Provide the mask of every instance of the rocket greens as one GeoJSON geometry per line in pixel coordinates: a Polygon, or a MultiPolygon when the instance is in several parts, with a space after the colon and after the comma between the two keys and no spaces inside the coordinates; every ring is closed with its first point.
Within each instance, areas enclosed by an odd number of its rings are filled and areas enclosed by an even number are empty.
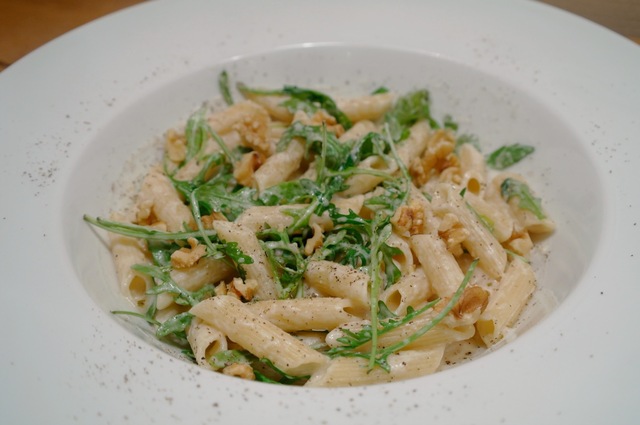
{"type": "MultiPolygon", "coordinates": [[[[150,278],[152,285],[147,291],[146,312],[113,311],[114,313],[138,317],[156,327],[156,337],[185,348],[187,354],[192,356],[186,336],[193,317],[187,310],[201,301],[216,295],[216,288],[226,282],[208,282],[195,291],[187,291],[172,278],[172,254],[183,248],[193,246],[194,240],[205,247],[205,257],[224,261],[235,269],[235,275],[245,280],[244,266],[255,260],[240,250],[237,243],[225,241],[205,225],[205,216],[233,222],[251,207],[296,205],[282,210],[292,219],[284,228],[265,227],[254,233],[265,255],[280,299],[308,297],[304,276],[310,261],[328,260],[367,273],[368,279],[369,323],[356,332],[342,327],[343,336],[337,339],[339,346],[320,350],[330,357],[356,357],[366,359],[368,370],[378,367],[389,372],[389,356],[406,347],[442,321],[458,303],[471,278],[478,260],[472,260],[457,290],[448,300],[429,299],[418,309],[409,307],[404,316],[396,316],[380,298],[381,293],[397,283],[403,275],[395,258],[404,252],[388,243],[394,229],[393,218],[401,207],[407,206],[413,182],[408,166],[399,157],[397,149],[409,135],[411,126],[420,121],[427,121],[432,128],[455,132],[460,128],[449,114],[444,117],[441,127],[432,115],[430,94],[425,88],[402,95],[378,122],[383,131],[369,133],[345,141],[322,125],[311,125],[296,121],[287,126],[275,146],[275,152],[282,152],[294,141],[304,146],[304,161],[314,173],[282,182],[262,190],[241,184],[233,173],[243,153],[250,151],[247,146],[231,149],[209,125],[205,108],[200,108],[187,119],[184,130],[185,158],[175,164],[165,158],[165,174],[192,214],[195,225],[178,232],[167,232],[147,226],[84,216],[87,222],[104,230],[143,241],[151,263],[134,265],[133,270],[150,278]],[[340,210],[332,201],[350,186],[350,178],[362,175],[375,176],[380,182],[375,189],[367,194],[362,213],[340,210]],[[426,325],[403,340],[385,347],[379,346],[379,337],[429,312],[434,313],[426,325]],[[157,297],[167,293],[178,307],[178,313],[163,322],[158,319],[157,297]],[[310,251],[305,248],[315,232],[311,224],[320,219],[325,221],[321,244],[310,251]],[[185,179],[178,178],[180,170],[194,162],[199,166],[198,172],[185,179]],[[362,166],[364,160],[374,156],[387,165],[375,169],[362,166]],[[206,148],[212,141],[218,147],[213,154],[206,148]],[[439,303],[446,305],[435,314],[433,308],[439,303]]],[[[256,89],[240,83],[236,87],[242,96],[277,96],[282,98],[280,105],[291,112],[302,111],[311,114],[324,109],[346,131],[353,124],[329,95],[318,91],[289,85],[277,90],[256,89]]],[[[212,354],[207,360],[216,371],[237,363],[250,365],[258,381],[299,385],[309,376],[291,376],[274,366],[272,359],[257,358],[247,351],[231,349],[212,354]]],[[[544,218],[539,199],[533,196],[526,185],[514,179],[506,179],[500,189],[506,202],[517,196],[520,207],[531,211],[539,218],[544,218]]],[[[521,145],[499,148],[487,157],[487,164],[496,169],[507,168],[533,152],[533,148],[521,145]]],[[[233,105],[228,73],[219,74],[218,86],[226,104],[233,105]]],[[[459,135],[456,147],[468,142],[479,148],[478,138],[471,135],[459,135]]],[[[490,218],[479,214],[468,204],[466,205],[490,231],[494,227],[490,218]]],[[[373,93],[385,93],[389,90],[382,87],[373,93]]]]}

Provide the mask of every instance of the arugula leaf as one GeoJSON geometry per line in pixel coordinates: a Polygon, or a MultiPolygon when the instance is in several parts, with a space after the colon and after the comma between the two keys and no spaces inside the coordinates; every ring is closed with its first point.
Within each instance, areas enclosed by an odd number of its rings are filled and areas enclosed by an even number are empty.
{"type": "MultiPolygon", "coordinates": [[[[327,353],[331,358],[340,357],[357,357],[370,358],[370,354],[359,350],[359,348],[372,341],[373,335],[371,324],[366,324],[356,332],[354,332],[346,328],[340,329],[344,336],[338,338],[337,341],[342,345],[329,349],[327,353]]],[[[441,300],[438,298],[433,300],[417,310],[409,306],[405,315],[399,317],[390,312],[384,303],[379,302],[379,307],[381,312],[378,323],[379,328],[376,335],[381,336],[410,322],[420,315],[433,308],[441,300]]]]}
{"type": "MultiPolygon", "coordinates": [[[[100,218],[95,218],[84,214],[83,219],[93,225],[113,233],[136,238],[159,241],[185,241],[190,238],[196,238],[202,236],[202,233],[197,231],[171,232],[167,232],[158,230],[145,226],[138,225],[108,220],[100,218]]],[[[217,234],[212,230],[204,230],[206,236],[214,236],[217,234]]]]}
{"type": "Polygon", "coordinates": [[[223,70],[219,75],[218,80],[218,84],[220,92],[226,104],[230,106],[234,104],[234,101],[230,91],[229,80],[228,74],[226,70],[223,70]]]}
{"type": "Polygon", "coordinates": [[[486,161],[487,165],[492,168],[498,170],[503,170],[517,163],[530,154],[534,152],[535,148],[532,146],[517,144],[502,146],[491,153],[487,156],[486,161]]]}
{"type": "Polygon", "coordinates": [[[471,278],[479,260],[475,259],[470,265],[460,285],[444,308],[431,321],[416,332],[399,342],[381,350],[378,356],[374,362],[386,370],[390,370],[387,361],[388,357],[392,354],[411,344],[429,331],[444,319],[458,302],[471,278]]]}
{"type": "Polygon", "coordinates": [[[258,201],[263,205],[269,206],[295,204],[303,204],[312,202],[315,194],[321,191],[317,184],[313,181],[302,177],[301,179],[283,182],[265,189],[261,191],[258,197],[258,201]]]}
{"type": "Polygon", "coordinates": [[[157,328],[156,333],[157,338],[163,338],[169,335],[173,335],[182,337],[186,343],[186,329],[191,323],[194,316],[188,312],[184,312],[176,315],[172,317],[164,322],[157,328]]]}
{"type": "Polygon", "coordinates": [[[270,360],[266,358],[258,358],[246,350],[224,350],[216,353],[207,359],[207,360],[214,370],[219,370],[233,364],[245,364],[251,366],[257,381],[262,382],[286,385],[292,385],[298,382],[309,379],[310,375],[304,376],[296,376],[288,374],[279,368],[270,360]],[[258,361],[277,374],[280,379],[273,379],[267,376],[258,370],[258,361]]]}
{"type": "Polygon", "coordinates": [[[389,92],[389,90],[388,88],[384,86],[381,86],[370,93],[373,95],[380,94],[384,94],[389,92]]]}
{"type": "Polygon", "coordinates": [[[136,264],[131,267],[134,270],[152,277],[156,281],[156,285],[147,291],[147,294],[154,295],[158,295],[162,293],[168,293],[174,295],[176,304],[193,306],[201,301],[191,292],[186,290],[176,283],[170,275],[169,269],[153,265],[145,264],[136,264]]]}
{"type": "Polygon", "coordinates": [[[389,332],[413,320],[418,316],[433,308],[441,299],[436,299],[419,309],[408,308],[405,317],[392,317],[378,322],[377,327],[373,324],[366,325],[356,333],[347,329],[341,329],[344,335],[336,340],[343,345],[331,348],[327,353],[332,358],[341,356],[346,357],[360,357],[370,360],[370,368],[376,365],[389,372],[390,368],[387,360],[389,356],[417,340],[442,321],[458,302],[470,280],[479,260],[475,259],[470,265],[460,285],[443,309],[419,330],[397,343],[379,350],[375,349],[373,345],[377,343],[376,337],[389,332]],[[372,343],[371,351],[367,353],[358,349],[368,343],[372,343]]]}
{"type": "Polygon", "coordinates": [[[384,121],[388,125],[392,139],[396,142],[406,139],[409,134],[409,129],[413,124],[425,118],[433,128],[439,127],[431,115],[430,95],[428,90],[424,89],[411,92],[399,98],[391,109],[385,114],[384,121]]]}
{"type": "Polygon", "coordinates": [[[542,208],[540,198],[534,197],[527,184],[512,178],[507,178],[502,183],[500,187],[502,197],[508,202],[511,198],[515,197],[519,198],[518,206],[533,213],[538,219],[542,219],[546,218],[542,208]]]}
{"type": "Polygon", "coordinates": [[[302,279],[307,266],[308,262],[303,255],[303,249],[298,244],[291,242],[289,235],[286,231],[282,231],[275,229],[268,229],[256,234],[266,255],[272,270],[282,298],[289,298],[295,295],[299,295],[302,288],[302,279]]]}
{"type": "Polygon", "coordinates": [[[458,122],[454,121],[452,116],[448,114],[444,116],[443,121],[443,127],[455,131],[457,131],[459,127],[458,122]]]}
{"type": "Polygon", "coordinates": [[[476,135],[468,134],[462,134],[456,138],[455,149],[454,147],[455,152],[458,152],[460,147],[465,144],[470,144],[475,147],[479,151],[481,151],[480,141],[476,135]]]}
{"type": "Polygon", "coordinates": [[[246,364],[250,364],[254,362],[256,357],[247,351],[241,350],[225,350],[216,353],[211,356],[207,360],[214,370],[218,370],[228,366],[235,363],[246,364]]]}
{"type": "Polygon", "coordinates": [[[187,162],[198,155],[202,151],[204,144],[208,137],[208,133],[206,127],[207,125],[205,115],[205,108],[201,108],[190,116],[187,121],[185,129],[186,149],[185,159],[183,163],[187,162]]]}
{"type": "Polygon", "coordinates": [[[327,167],[335,170],[343,168],[350,164],[344,164],[350,153],[350,145],[341,143],[334,134],[324,131],[322,126],[305,125],[300,122],[296,121],[284,132],[279,141],[276,150],[281,151],[285,149],[293,138],[303,138],[306,142],[306,151],[321,154],[324,148],[326,150],[325,163],[327,167]]]}
{"type": "Polygon", "coordinates": [[[209,214],[216,212],[223,214],[229,221],[233,221],[248,208],[258,205],[255,199],[257,192],[255,189],[248,187],[243,187],[237,190],[231,189],[223,183],[213,182],[215,183],[202,185],[193,191],[193,196],[204,214],[209,214]]]}
{"type": "Polygon", "coordinates": [[[172,241],[167,241],[147,240],[147,247],[153,259],[155,264],[161,267],[171,267],[171,256],[175,251],[180,249],[183,246],[179,244],[172,241]]]}
{"type": "Polygon", "coordinates": [[[267,358],[261,358],[260,361],[266,365],[280,376],[280,380],[274,380],[267,377],[263,374],[256,370],[253,371],[256,376],[256,380],[263,382],[276,383],[286,385],[291,385],[301,381],[308,380],[310,377],[310,375],[306,375],[298,376],[288,374],[276,366],[272,361],[267,358]]]}
{"type": "Polygon", "coordinates": [[[290,112],[294,113],[298,110],[302,110],[313,113],[319,109],[323,109],[335,118],[338,123],[342,125],[345,130],[351,128],[352,124],[348,117],[338,108],[334,100],[326,94],[318,91],[291,85],[285,85],[281,90],[263,90],[250,88],[239,82],[238,87],[239,91],[244,94],[263,95],[277,95],[288,96],[291,98],[283,102],[282,106],[285,106],[290,112]]]}
{"type": "Polygon", "coordinates": [[[379,300],[378,303],[378,312],[379,320],[381,320],[394,319],[398,317],[396,314],[391,311],[385,303],[381,300],[379,300]]]}

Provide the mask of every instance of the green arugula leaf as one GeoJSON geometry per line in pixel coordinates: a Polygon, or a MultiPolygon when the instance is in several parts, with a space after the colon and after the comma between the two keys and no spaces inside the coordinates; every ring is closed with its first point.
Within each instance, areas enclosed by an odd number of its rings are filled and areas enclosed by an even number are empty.
{"type": "Polygon", "coordinates": [[[175,302],[180,305],[186,305],[193,306],[202,300],[195,297],[193,293],[183,288],[174,281],[170,275],[169,270],[166,268],[148,264],[136,264],[131,267],[134,270],[152,277],[156,283],[156,285],[147,291],[147,294],[154,295],[158,295],[162,293],[168,293],[175,296],[175,302]]]}
{"type": "Polygon", "coordinates": [[[285,385],[292,385],[298,382],[304,381],[309,379],[311,375],[305,375],[299,376],[291,375],[286,373],[276,366],[272,361],[267,358],[261,358],[259,361],[266,365],[280,376],[280,380],[274,380],[267,377],[263,374],[256,370],[253,371],[256,376],[256,380],[263,382],[275,383],[285,385]]]}
{"type": "Polygon", "coordinates": [[[186,149],[185,159],[183,163],[187,162],[198,155],[202,150],[208,137],[207,124],[205,116],[206,108],[201,108],[190,116],[187,121],[185,129],[186,149]]]}
{"type": "Polygon", "coordinates": [[[444,116],[443,121],[443,127],[449,129],[453,131],[457,131],[459,127],[458,123],[454,120],[452,116],[448,114],[444,116]]]}
{"type": "Polygon", "coordinates": [[[380,94],[384,94],[389,92],[389,89],[386,87],[383,86],[379,87],[370,93],[373,95],[380,94]]]}
{"type": "MultiPolygon", "coordinates": [[[[202,236],[202,233],[198,231],[168,232],[158,230],[145,226],[138,225],[108,220],[100,218],[95,218],[84,214],[83,219],[94,226],[101,228],[110,232],[126,236],[148,240],[165,241],[185,241],[190,238],[196,238],[202,236]]],[[[215,231],[211,230],[205,230],[206,236],[215,236],[215,231]]]]}
{"type": "Polygon", "coordinates": [[[438,125],[431,115],[430,95],[428,91],[423,89],[411,92],[399,98],[391,109],[385,114],[384,121],[388,125],[391,136],[394,141],[398,142],[407,138],[409,134],[409,129],[412,125],[421,120],[426,119],[432,128],[438,128],[438,125]]]}
{"type": "Polygon", "coordinates": [[[157,328],[156,333],[157,338],[163,338],[169,335],[179,336],[186,341],[186,329],[191,323],[194,316],[188,312],[184,312],[176,315],[172,317],[164,322],[157,328]]]}
{"type": "Polygon", "coordinates": [[[359,332],[354,332],[347,329],[341,329],[344,336],[337,339],[341,346],[331,348],[327,353],[332,358],[341,356],[346,357],[360,357],[370,360],[370,367],[376,365],[387,371],[391,371],[387,360],[389,356],[417,340],[442,321],[456,304],[462,295],[476,268],[478,261],[476,258],[470,265],[460,285],[444,308],[426,324],[413,334],[393,345],[379,350],[373,348],[377,341],[376,337],[389,332],[413,320],[418,316],[433,308],[441,299],[436,299],[417,310],[408,307],[405,317],[392,317],[388,319],[379,321],[377,325],[365,325],[359,332]],[[367,353],[358,349],[368,343],[372,343],[371,351],[367,353]]]}
{"type": "Polygon", "coordinates": [[[258,233],[257,236],[270,264],[276,283],[279,287],[279,292],[282,298],[288,298],[301,295],[302,285],[302,279],[308,263],[303,254],[303,248],[297,244],[292,242],[287,231],[282,231],[275,229],[267,229],[258,233]]]}
{"type": "Polygon", "coordinates": [[[232,97],[229,84],[229,77],[227,71],[223,70],[219,75],[218,80],[218,86],[221,94],[226,104],[229,106],[233,105],[234,103],[233,97],[232,97]]]}
{"type": "Polygon", "coordinates": [[[222,369],[232,364],[238,363],[243,364],[252,364],[256,358],[252,354],[247,351],[241,350],[226,350],[215,353],[207,359],[208,363],[212,366],[214,370],[222,369]]]}
{"type": "Polygon", "coordinates": [[[486,161],[487,165],[492,168],[498,170],[503,170],[517,163],[527,156],[534,152],[535,148],[531,146],[518,144],[515,144],[503,146],[497,149],[487,156],[486,161]]]}
{"type": "Polygon", "coordinates": [[[533,196],[527,184],[512,178],[506,178],[501,185],[501,195],[507,202],[514,197],[519,198],[518,206],[533,213],[537,218],[542,220],[546,218],[541,205],[541,200],[533,196]]]}
{"type": "Polygon", "coordinates": [[[233,221],[248,208],[258,205],[255,199],[257,196],[257,191],[249,187],[243,187],[237,190],[231,189],[223,184],[212,183],[202,185],[193,191],[193,196],[201,209],[201,213],[209,214],[216,212],[223,214],[229,221],[233,221]]]}
{"type": "Polygon", "coordinates": [[[462,134],[456,138],[455,149],[454,147],[455,152],[458,152],[460,147],[465,144],[471,144],[476,150],[481,151],[481,148],[479,140],[477,136],[470,134],[462,134]]]}
{"type": "Polygon", "coordinates": [[[238,89],[242,94],[265,95],[274,95],[289,96],[290,100],[284,101],[282,105],[286,107],[290,112],[294,113],[298,110],[313,113],[319,109],[323,109],[335,118],[338,123],[342,125],[345,130],[351,128],[352,124],[348,117],[338,108],[334,100],[326,94],[318,91],[290,85],[285,85],[281,90],[265,90],[250,88],[239,82],[238,89]]]}
{"type": "Polygon", "coordinates": [[[342,143],[336,138],[334,134],[324,131],[322,126],[305,125],[300,122],[294,122],[283,134],[277,146],[277,150],[281,151],[285,149],[293,138],[301,138],[305,140],[306,144],[306,151],[320,155],[324,149],[326,153],[324,160],[326,166],[333,170],[338,170],[350,165],[344,163],[349,156],[351,147],[347,144],[342,143]]]}

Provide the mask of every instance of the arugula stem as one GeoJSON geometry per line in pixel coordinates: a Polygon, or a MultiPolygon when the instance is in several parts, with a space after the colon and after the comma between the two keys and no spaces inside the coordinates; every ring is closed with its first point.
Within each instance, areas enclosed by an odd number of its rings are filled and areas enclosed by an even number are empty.
{"type": "Polygon", "coordinates": [[[217,235],[215,231],[211,230],[176,232],[167,232],[154,229],[144,226],[119,222],[84,215],[83,219],[89,223],[110,232],[126,236],[148,240],[166,241],[181,240],[187,240],[194,237],[204,236],[208,237],[217,235]]]}
{"type": "Polygon", "coordinates": [[[217,251],[207,234],[204,228],[202,223],[200,210],[196,196],[197,189],[192,191],[189,195],[189,199],[190,205],[194,219],[198,228],[199,233],[204,239],[205,243],[212,253],[217,251]]]}
{"type": "Polygon", "coordinates": [[[479,260],[475,259],[470,265],[466,273],[462,282],[450,300],[440,313],[433,318],[430,322],[413,334],[403,340],[380,351],[380,361],[386,364],[386,358],[391,354],[407,346],[425,334],[439,323],[451,310],[457,303],[462,295],[468,283],[471,278],[479,260]]]}

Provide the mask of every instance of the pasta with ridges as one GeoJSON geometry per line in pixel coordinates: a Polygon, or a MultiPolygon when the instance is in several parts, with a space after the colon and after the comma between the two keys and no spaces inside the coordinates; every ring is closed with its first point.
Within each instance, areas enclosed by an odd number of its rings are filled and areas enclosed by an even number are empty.
{"type": "Polygon", "coordinates": [[[429,91],[418,89],[400,96],[384,88],[358,97],[334,98],[325,92],[293,86],[274,89],[253,88],[241,83],[227,107],[200,108],[182,127],[167,130],[163,165],[151,167],[130,210],[116,213],[111,220],[85,216],[86,221],[111,233],[111,249],[123,293],[138,311],[119,312],[143,317],[163,340],[180,347],[201,367],[232,376],[291,385],[324,386],[351,386],[389,382],[435,373],[449,363],[448,356],[460,344],[485,351],[502,340],[536,289],[536,274],[528,259],[535,240],[554,231],[554,224],[523,177],[511,172],[494,173],[477,146],[460,135],[449,117],[443,126],[431,113],[429,91]]]}

